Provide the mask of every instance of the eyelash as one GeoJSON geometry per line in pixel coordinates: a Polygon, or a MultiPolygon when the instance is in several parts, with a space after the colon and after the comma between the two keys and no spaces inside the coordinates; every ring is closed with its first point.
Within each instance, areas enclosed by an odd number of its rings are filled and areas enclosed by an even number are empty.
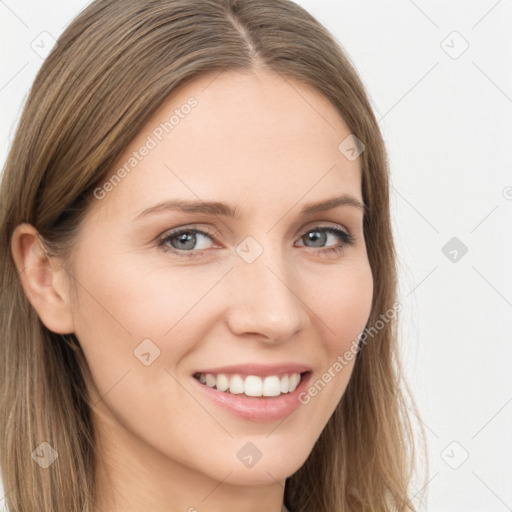
{"type": "MultiPolygon", "coordinates": [[[[182,234],[189,234],[194,233],[204,235],[211,238],[216,234],[215,230],[201,230],[193,228],[178,228],[178,229],[168,232],[158,240],[157,245],[165,252],[170,252],[176,254],[181,257],[193,258],[202,256],[203,250],[191,250],[185,251],[176,249],[165,244],[173,238],[182,234]]],[[[342,239],[342,245],[325,248],[319,248],[319,253],[326,256],[331,255],[335,255],[343,252],[345,246],[354,244],[356,239],[353,235],[343,229],[330,226],[314,226],[306,231],[300,238],[301,239],[306,235],[311,232],[317,231],[330,233],[335,235],[342,239]]]]}

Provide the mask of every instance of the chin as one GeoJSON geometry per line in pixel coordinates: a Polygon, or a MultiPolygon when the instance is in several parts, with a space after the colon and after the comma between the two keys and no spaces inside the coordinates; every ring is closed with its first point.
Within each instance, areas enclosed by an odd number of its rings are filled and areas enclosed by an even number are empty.
{"type": "MultiPolygon", "coordinates": [[[[277,481],[284,481],[289,477],[299,470],[307,459],[311,451],[308,446],[301,449],[296,442],[288,446],[288,443],[283,443],[279,449],[262,449],[259,460],[250,461],[250,459],[244,463],[238,460],[238,455],[234,465],[231,459],[224,470],[219,470],[220,473],[226,474],[231,473],[227,481],[232,484],[239,485],[264,485],[273,484],[277,481]]],[[[247,448],[247,453],[250,453],[251,449],[247,448]]],[[[257,451],[253,454],[257,457],[257,451]]],[[[243,454],[239,457],[243,460],[243,454]]]]}

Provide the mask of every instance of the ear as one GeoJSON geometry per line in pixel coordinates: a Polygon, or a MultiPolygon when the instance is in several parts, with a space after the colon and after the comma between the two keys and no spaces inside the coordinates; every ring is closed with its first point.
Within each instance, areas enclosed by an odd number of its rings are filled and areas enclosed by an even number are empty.
{"type": "Polygon", "coordinates": [[[71,304],[69,300],[69,285],[68,276],[59,259],[48,255],[38,236],[38,232],[31,224],[23,223],[16,227],[11,238],[11,251],[23,288],[28,299],[36,311],[41,320],[48,329],[58,334],[69,334],[74,332],[73,318],[71,304]]]}

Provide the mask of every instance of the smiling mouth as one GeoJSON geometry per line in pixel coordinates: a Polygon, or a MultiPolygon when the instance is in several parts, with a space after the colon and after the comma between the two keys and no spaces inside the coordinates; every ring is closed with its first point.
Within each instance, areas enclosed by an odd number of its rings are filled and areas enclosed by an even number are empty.
{"type": "Polygon", "coordinates": [[[244,395],[251,397],[276,397],[293,392],[297,387],[304,376],[310,372],[297,373],[293,372],[281,375],[271,375],[263,377],[252,375],[243,376],[239,374],[227,374],[197,373],[192,376],[204,385],[224,393],[244,395]]]}

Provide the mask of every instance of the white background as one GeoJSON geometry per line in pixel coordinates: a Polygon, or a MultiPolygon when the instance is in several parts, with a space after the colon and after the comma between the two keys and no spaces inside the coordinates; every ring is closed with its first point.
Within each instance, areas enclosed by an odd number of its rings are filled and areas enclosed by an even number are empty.
{"type": "MultiPolygon", "coordinates": [[[[512,175],[511,168],[512,122],[512,0],[460,1],[423,0],[377,1],[301,0],[297,1],[327,26],[341,43],[355,65],[369,93],[389,150],[393,190],[392,207],[400,264],[400,300],[404,306],[401,342],[407,376],[417,400],[428,439],[429,466],[426,503],[414,498],[419,509],[440,512],[502,512],[512,509],[512,337],[508,322],[512,315],[512,175]],[[441,250],[454,236],[458,245],[441,250]],[[461,242],[469,249],[464,256],[460,249],[461,242]]],[[[0,158],[3,163],[24,98],[43,59],[30,47],[43,31],[58,39],[65,26],[88,2],[72,0],[33,1],[7,0],[0,2],[0,36],[2,56],[0,95],[2,118],[0,129],[0,158]]],[[[423,484],[414,482],[413,494],[419,491],[423,484]]]]}

